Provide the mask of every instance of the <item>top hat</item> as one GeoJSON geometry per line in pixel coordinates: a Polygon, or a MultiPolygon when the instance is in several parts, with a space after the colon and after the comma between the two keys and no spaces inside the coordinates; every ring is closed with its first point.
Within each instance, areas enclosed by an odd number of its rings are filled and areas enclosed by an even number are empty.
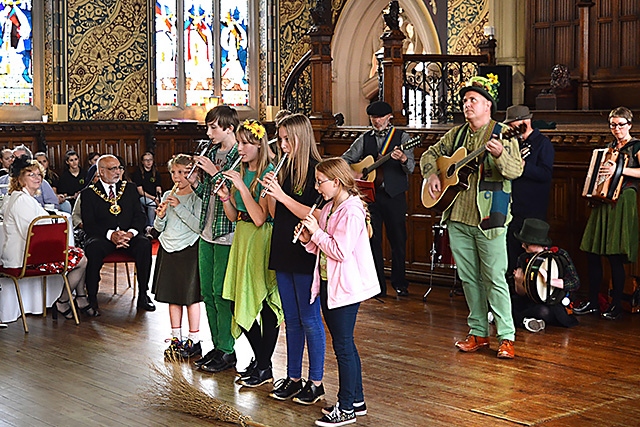
{"type": "Polygon", "coordinates": [[[498,88],[499,84],[497,76],[489,73],[488,77],[480,76],[476,76],[471,78],[464,87],[460,89],[459,94],[462,100],[466,92],[473,91],[478,93],[491,102],[491,111],[492,115],[496,113],[497,107],[498,88]]]}
{"type": "Polygon", "coordinates": [[[382,117],[392,113],[392,107],[387,103],[383,101],[377,101],[372,103],[367,107],[366,111],[367,115],[371,116],[382,117]]]}
{"type": "Polygon", "coordinates": [[[506,115],[505,119],[503,123],[506,124],[516,121],[528,119],[532,117],[528,107],[524,105],[515,105],[508,107],[506,111],[506,115]]]}
{"type": "Polygon", "coordinates": [[[543,246],[547,246],[551,245],[551,240],[548,236],[549,224],[542,220],[534,218],[528,218],[524,220],[520,233],[516,232],[513,234],[518,240],[526,244],[534,244],[543,246]]]}

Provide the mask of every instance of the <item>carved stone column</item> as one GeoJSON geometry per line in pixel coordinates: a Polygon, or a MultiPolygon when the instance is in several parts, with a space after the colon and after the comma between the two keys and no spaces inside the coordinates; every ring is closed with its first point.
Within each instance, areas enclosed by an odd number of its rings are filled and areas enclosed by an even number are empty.
{"type": "Polygon", "coordinates": [[[334,29],[332,21],[330,0],[317,0],[315,6],[310,9],[314,25],[307,31],[310,38],[311,52],[310,62],[312,87],[311,100],[312,105],[310,117],[317,141],[319,141],[323,130],[335,123],[332,112],[332,70],[331,41],[334,29]]]}
{"type": "Polygon", "coordinates": [[[591,0],[578,0],[577,5],[579,9],[579,33],[578,48],[579,56],[578,60],[579,74],[578,105],[578,109],[585,110],[590,110],[590,72],[589,68],[590,30],[589,26],[590,14],[590,8],[596,4],[591,0]]]}
{"type": "Polygon", "coordinates": [[[395,125],[407,125],[408,119],[403,113],[403,101],[402,96],[404,77],[404,67],[402,51],[405,35],[399,28],[399,23],[398,19],[399,11],[398,1],[392,1],[389,5],[389,12],[383,14],[384,19],[388,29],[381,37],[383,44],[383,58],[382,62],[383,74],[383,100],[391,105],[394,119],[393,121],[395,125]]]}

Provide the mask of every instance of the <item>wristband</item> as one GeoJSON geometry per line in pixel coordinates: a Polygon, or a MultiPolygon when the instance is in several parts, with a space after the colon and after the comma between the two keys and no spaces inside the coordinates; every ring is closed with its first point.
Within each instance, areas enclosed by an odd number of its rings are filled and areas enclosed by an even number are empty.
{"type": "Polygon", "coordinates": [[[229,196],[225,198],[220,197],[220,201],[223,203],[224,203],[230,200],[231,196],[229,196]]]}

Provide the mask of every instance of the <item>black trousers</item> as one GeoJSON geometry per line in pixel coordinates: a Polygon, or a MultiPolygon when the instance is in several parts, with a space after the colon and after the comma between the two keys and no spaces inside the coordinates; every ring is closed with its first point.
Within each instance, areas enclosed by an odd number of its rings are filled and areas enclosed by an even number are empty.
{"type": "Polygon", "coordinates": [[[121,251],[135,258],[135,263],[137,271],[137,276],[139,288],[139,295],[146,295],[148,290],[148,284],[150,276],[152,260],[151,251],[151,243],[149,239],[143,235],[139,234],[129,241],[129,248],[117,249],[113,243],[105,238],[99,238],[91,237],[87,239],[84,250],[87,258],[86,281],[86,285],[89,301],[95,309],[98,307],[97,300],[100,278],[100,271],[103,265],[103,261],[105,257],[116,250],[121,251]]]}
{"type": "Polygon", "coordinates": [[[383,189],[377,189],[376,194],[376,201],[369,206],[373,231],[373,235],[370,241],[377,273],[383,295],[386,293],[386,284],[384,272],[384,263],[382,249],[383,223],[386,230],[387,238],[391,247],[391,259],[392,263],[391,282],[394,289],[407,289],[408,283],[405,277],[406,241],[407,241],[406,220],[407,205],[405,192],[392,198],[383,189]]]}

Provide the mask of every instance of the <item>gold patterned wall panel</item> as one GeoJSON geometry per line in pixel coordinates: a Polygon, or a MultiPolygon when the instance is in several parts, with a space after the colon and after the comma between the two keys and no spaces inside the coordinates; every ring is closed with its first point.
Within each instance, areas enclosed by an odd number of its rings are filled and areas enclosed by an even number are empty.
{"type": "Polygon", "coordinates": [[[148,2],[144,0],[70,0],[68,4],[67,30],[68,34],[68,100],[69,120],[129,120],[144,121],[149,120],[149,79],[148,58],[149,54],[148,25],[148,2]]]}
{"type": "Polygon", "coordinates": [[[478,45],[483,38],[483,28],[487,25],[489,9],[488,4],[488,0],[448,0],[448,39],[447,48],[449,54],[479,54],[478,45]]]}
{"type": "Polygon", "coordinates": [[[279,49],[280,71],[280,89],[284,88],[284,83],[291,70],[302,56],[310,49],[310,46],[306,34],[311,24],[311,19],[308,7],[308,2],[301,2],[297,0],[282,0],[279,4],[279,49]]]}

